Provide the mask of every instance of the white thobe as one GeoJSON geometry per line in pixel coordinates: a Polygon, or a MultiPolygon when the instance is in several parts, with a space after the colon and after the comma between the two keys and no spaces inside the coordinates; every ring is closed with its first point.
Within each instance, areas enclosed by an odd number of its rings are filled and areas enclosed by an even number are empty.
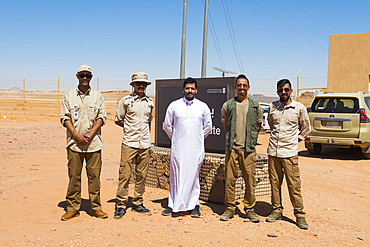
{"type": "Polygon", "coordinates": [[[170,179],[169,200],[168,207],[172,208],[173,212],[185,211],[194,209],[199,203],[200,186],[199,181],[199,172],[205,155],[204,140],[212,130],[212,124],[210,112],[207,104],[197,99],[189,101],[184,97],[171,103],[167,109],[164,124],[164,129],[171,141],[170,170],[170,179]]]}

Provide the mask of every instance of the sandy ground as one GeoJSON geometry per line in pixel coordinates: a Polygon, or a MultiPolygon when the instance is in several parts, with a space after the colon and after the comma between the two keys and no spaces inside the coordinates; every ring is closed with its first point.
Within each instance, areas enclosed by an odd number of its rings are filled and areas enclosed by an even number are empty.
{"type": "MultiPolygon", "coordinates": [[[[301,230],[294,224],[295,219],[285,184],[283,190],[284,218],[276,223],[263,222],[265,218],[271,211],[270,197],[257,197],[256,213],[263,219],[260,223],[252,223],[245,219],[243,212],[243,205],[239,200],[237,216],[229,222],[220,222],[219,217],[226,208],[221,204],[200,201],[203,218],[194,219],[187,215],[176,217],[162,217],[161,212],[166,206],[169,191],[147,187],[143,202],[152,212],[152,216],[144,216],[131,211],[132,203],[128,204],[129,210],[122,220],[115,220],[113,216],[118,175],[122,130],[112,122],[116,105],[116,96],[106,97],[108,120],[102,131],[104,143],[103,154],[103,167],[101,179],[101,194],[103,210],[109,214],[109,218],[104,220],[91,217],[88,199],[86,172],[83,173],[82,204],[80,216],[64,223],[60,218],[66,208],[65,195],[68,182],[67,175],[65,141],[65,129],[59,124],[57,115],[59,111],[56,95],[27,95],[26,103],[22,102],[21,94],[0,93],[0,182],[0,246],[7,246],[186,246],[249,246],[260,245],[285,246],[370,246],[370,213],[369,187],[370,183],[370,160],[365,160],[358,149],[346,149],[324,148],[322,154],[316,157],[310,156],[301,142],[299,148],[303,196],[308,223],[310,227],[307,231],[301,230]]],[[[258,153],[266,153],[269,134],[262,134],[259,138],[258,153]]]]}

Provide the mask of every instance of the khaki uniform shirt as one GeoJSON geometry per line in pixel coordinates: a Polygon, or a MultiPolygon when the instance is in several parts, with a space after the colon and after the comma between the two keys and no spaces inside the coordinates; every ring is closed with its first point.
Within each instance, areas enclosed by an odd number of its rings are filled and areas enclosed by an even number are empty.
{"type": "Polygon", "coordinates": [[[116,113],[115,117],[115,121],[123,121],[124,125],[123,129],[124,133],[122,143],[130,147],[134,148],[145,149],[149,148],[151,144],[150,135],[150,124],[152,120],[152,113],[154,104],[152,99],[145,95],[141,97],[134,92],[129,95],[122,98],[119,103],[116,113]]]}
{"type": "MultiPolygon", "coordinates": [[[[249,101],[242,103],[236,102],[236,117],[237,115],[236,122],[235,137],[234,141],[233,148],[239,150],[245,150],[246,134],[246,123],[247,115],[249,107],[249,101]]],[[[227,102],[225,102],[222,107],[221,110],[221,121],[223,122],[227,122],[227,102]]],[[[263,108],[259,105],[257,123],[262,123],[263,119],[263,108]]]]}
{"type": "MultiPolygon", "coordinates": [[[[95,123],[99,118],[103,120],[103,126],[106,121],[106,112],[104,99],[101,93],[90,88],[83,94],[78,87],[71,90],[64,95],[61,106],[60,120],[63,126],[65,126],[65,121],[69,120],[77,132],[81,134],[87,134],[91,130],[95,123]]],[[[101,150],[103,146],[103,143],[101,137],[101,128],[99,128],[92,138],[90,142],[83,146],[77,143],[70,132],[67,129],[67,148],[77,152],[95,152],[101,150]]]]}
{"type": "Polygon", "coordinates": [[[277,157],[284,158],[292,157],[298,154],[298,140],[304,140],[306,136],[310,133],[310,124],[308,115],[305,106],[302,104],[293,100],[289,105],[285,105],[278,101],[272,102],[269,108],[268,115],[268,121],[271,131],[268,149],[268,155],[277,157]]]}

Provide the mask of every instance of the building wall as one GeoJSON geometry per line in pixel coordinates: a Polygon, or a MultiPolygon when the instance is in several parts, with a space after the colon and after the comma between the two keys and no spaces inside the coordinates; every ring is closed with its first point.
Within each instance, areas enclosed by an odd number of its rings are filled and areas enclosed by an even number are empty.
{"type": "Polygon", "coordinates": [[[330,35],[329,40],[329,51],[328,74],[328,80],[327,85],[328,91],[331,91],[341,93],[355,93],[359,91],[369,91],[370,69],[370,32],[366,33],[360,33],[346,34],[330,35]]]}

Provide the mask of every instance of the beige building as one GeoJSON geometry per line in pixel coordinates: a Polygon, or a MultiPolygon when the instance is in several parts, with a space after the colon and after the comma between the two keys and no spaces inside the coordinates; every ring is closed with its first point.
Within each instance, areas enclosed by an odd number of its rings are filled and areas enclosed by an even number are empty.
{"type": "Polygon", "coordinates": [[[328,74],[327,90],[339,93],[356,93],[359,91],[370,91],[369,85],[370,81],[370,32],[365,33],[341,34],[334,35],[330,35],[329,42],[329,51],[328,74]]]}

